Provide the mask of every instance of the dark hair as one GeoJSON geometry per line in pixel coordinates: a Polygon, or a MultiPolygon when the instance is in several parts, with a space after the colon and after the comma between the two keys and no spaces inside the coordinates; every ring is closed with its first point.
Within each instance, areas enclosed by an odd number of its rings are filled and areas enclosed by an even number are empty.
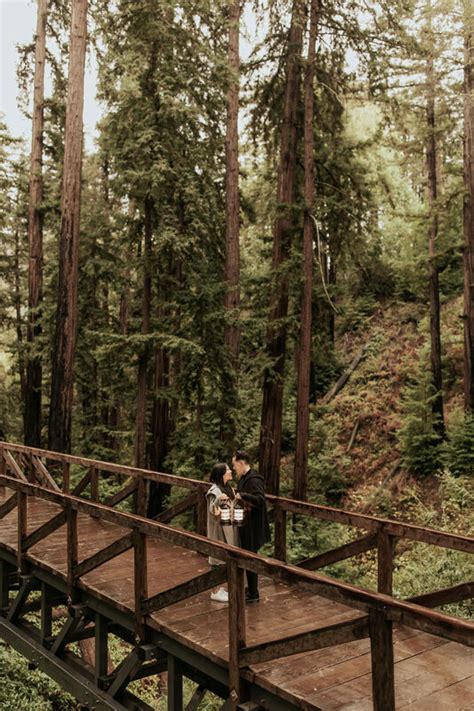
{"type": "Polygon", "coordinates": [[[214,483],[220,488],[222,492],[232,497],[233,495],[233,491],[232,487],[228,483],[224,484],[223,478],[229,466],[225,463],[216,463],[212,468],[210,474],[210,482],[214,483]]]}
{"type": "Polygon", "coordinates": [[[243,461],[250,465],[251,461],[250,456],[247,451],[241,450],[236,450],[234,455],[234,459],[237,461],[243,461]]]}

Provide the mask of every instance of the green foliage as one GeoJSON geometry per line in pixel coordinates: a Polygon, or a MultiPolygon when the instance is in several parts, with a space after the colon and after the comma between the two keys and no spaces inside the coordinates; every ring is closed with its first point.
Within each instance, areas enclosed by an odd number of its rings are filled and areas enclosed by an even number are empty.
{"type": "Polygon", "coordinates": [[[422,354],[416,379],[404,389],[402,397],[404,413],[403,423],[398,433],[402,456],[403,465],[415,474],[423,476],[433,473],[438,469],[441,463],[441,439],[435,430],[435,422],[432,410],[432,404],[436,394],[433,389],[430,369],[426,349],[422,354]]]}
{"type": "Polygon", "coordinates": [[[463,415],[459,413],[457,419],[451,418],[448,433],[448,438],[443,448],[443,461],[448,470],[455,475],[474,475],[474,417],[471,413],[463,415]]]}
{"type": "Polygon", "coordinates": [[[0,641],[0,708],[5,710],[14,708],[23,711],[71,711],[79,708],[77,702],[57,685],[47,676],[40,671],[28,669],[28,660],[0,641]]]}

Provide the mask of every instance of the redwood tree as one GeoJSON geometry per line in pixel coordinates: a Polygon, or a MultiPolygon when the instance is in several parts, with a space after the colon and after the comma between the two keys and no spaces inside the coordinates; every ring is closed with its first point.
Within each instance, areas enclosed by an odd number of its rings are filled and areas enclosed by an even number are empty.
{"type": "Polygon", "coordinates": [[[48,444],[50,450],[69,452],[71,445],[71,427],[73,396],[73,370],[77,331],[78,245],[79,247],[83,129],[84,74],[87,36],[87,16],[88,0],[73,0],[72,7],[69,68],[67,94],[64,157],[61,203],[61,221],[59,247],[59,268],[56,319],[52,358],[52,376],[48,444]]]}
{"type": "Polygon", "coordinates": [[[225,334],[226,345],[236,367],[238,362],[240,337],[239,328],[237,323],[239,303],[240,254],[239,243],[239,163],[238,140],[239,84],[239,36],[240,0],[235,0],[231,5],[229,11],[229,34],[228,57],[230,76],[227,92],[226,158],[226,175],[225,179],[226,193],[226,235],[225,276],[226,290],[225,305],[229,318],[225,334]]]}
{"type": "Polygon", "coordinates": [[[41,203],[43,199],[43,188],[42,165],[43,160],[44,98],[44,83],[46,52],[46,27],[48,0],[38,0],[35,45],[34,92],[33,97],[32,132],[30,167],[28,229],[29,253],[28,278],[28,304],[26,378],[24,422],[24,440],[26,445],[41,447],[41,439],[42,364],[38,349],[38,341],[41,331],[42,276],[43,264],[43,224],[41,203]]]}
{"type": "Polygon", "coordinates": [[[435,108],[435,90],[434,47],[431,17],[431,3],[427,2],[428,42],[428,54],[426,68],[426,112],[427,124],[426,163],[428,187],[429,221],[428,233],[429,251],[429,297],[432,383],[435,393],[434,393],[432,409],[434,417],[434,429],[441,436],[444,432],[444,421],[442,383],[441,350],[440,317],[439,280],[436,251],[438,232],[438,181],[436,127],[435,108]]]}
{"type": "Polygon", "coordinates": [[[302,0],[294,0],[288,44],[283,112],[280,134],[280,148],[277,187],[277,215],[273,228],[272,279],[270,300],[269,323],[267,334],[267,353],[272,366],[265,368],[264,376],[259,455],[259,467],[266,480],[268,491],[277,494],[279,489],[279,471],[280,461],[284,373],[287,329],[285,322],[288,310],[288,275],[285,267],[289,257],[293,224],[291,213],[295,197],[296,152],[297,138],[297,107],[300,83],[300,66],[303,34],[302,29],[302,0]]]}
{"type": "Polygon", "coordinates": [[[297,379],[296,443],[294,475],[294,498],[305,499],[307,494],[308,462],[309,413],[311,357],[312,302],[313,278],[313,215],[314,193],[314,91],[313,87],[318,13],[318,0],[311,0],[310,23],[307,60],[304,83],[304,190],[305,212],[304,217],[302,275],[303,289],[301,303],[300,332],[297,356],[297,379]]]}
{"type": "Polygon", "coordinates": [[[473,84],[474,60],[474,43],[473,39],[474,27],[472,4],[469,0],[465,0],[464,5],[465,56],[464,73],[464,211],[463,215],[464,227],[464,400],[465,410],[474,413],[474,218],[473,212],[474,208],[474,105],[473,84]]]}

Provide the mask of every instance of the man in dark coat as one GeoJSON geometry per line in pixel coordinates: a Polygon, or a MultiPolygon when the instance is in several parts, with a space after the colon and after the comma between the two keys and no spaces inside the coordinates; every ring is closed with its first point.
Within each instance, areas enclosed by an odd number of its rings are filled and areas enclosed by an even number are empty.
{"type": "MultiPolygon", "coordinates": [[[[250,458],[247,452],[238,450],[233,457],[232,464],[238,480],[237,489],[237,497],[241,498],[244,503],[245,511],[244,525],[240,528],[240,544],[242,548],[256,553],[262,545],[270,540],[270,530],[265,495],[264,478],[255,469],[251,468],[250,458]]],[[[257,574],[251,571],[246,571],[248,586],[246,593],[246,602],[259,602],[258,579],[257,574]]]]}

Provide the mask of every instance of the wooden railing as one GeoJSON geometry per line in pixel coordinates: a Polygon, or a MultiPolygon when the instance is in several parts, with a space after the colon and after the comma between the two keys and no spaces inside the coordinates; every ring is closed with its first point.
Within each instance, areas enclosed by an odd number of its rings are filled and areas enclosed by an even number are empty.
{"type": "MultiPolygon", "coordinates": [[[[146,482],[155,482],[186,490],[190,493],[156,517],[159,522],[168,523],[184,512],[194,509],[197,533],[206,534],[206,502],[205,497],[209,484],[201,480],[194,479],[43,450],[15,444],[0,442],[0,473],[10,472],[13,476],[40,483],[47,488],[83,497],[89,491],[89,500],[99,502],[112,507],[128,498],[133,496],[133,512],[143,516],[146,512],[146,482]],[[101,478],[110,474],[129,479],[121,489],[107,499],[100,498],[101,478]],[[70,484],[70,466],[83,468],[85,472],[80,480],[72,490],[70,484]]],[[[397,539],[405,539],[470,553],[474,552],[474,543],[472,538],[406,523],[277,496],[267,495],[267,501],[273,507],[274,529],[274,555],[278,560],[287,561],[286,535],[288,514],[323,520],[362,530],[367,533],[351,542],[301,561],[297,564],[308,570],[316,570],[373,549],[377,549],[377,566],[378,592],[392,594],[393,564],[397,539]]],[[[452,596],[445,590],[439,591],[441,602],[437,602],[436,593],[430,592],[429,604],[433,607],[438,605],[463,600],[463,588],[457,586],[452,588],[452,596]]]]}
{"type": "Polygon", "coordinates": [[[24,570],[29,548],[63,525],[65,516],[67,527],[67,583],[70,600],[74,601],[75,590],[82,587],[81,579],[86,573],[130,548],[134,551],[135,618],[137,634],[144,639],[145,616],[166,606],[210,588],[226,578],[229,586],[229,667],[230,689],[235,691],[235,698],[239,698],[240,668],[280,657],[348,642],[366,637],[371,640],[374,708],[387,710],[394,708],[394,686],[392,624],[398,623],[474,647],[474,624],[406,601],[401,601],[387,595],[368,591],[274,559],[265,558],[241,549],[212,541],[201,535],[174,528],[136,515],[116,511],[109,507],[39,486],[20,479],[1,475],[0,484],[13,492],[0,511],[0,518],[13,509],[12,500],[17,507],[18,535],[17,553],[19,570],[24,570]],[[247,569],[284,583],[308,587],[313,593],[349,606],[362,614],[349,621],[269,642],[247,646],[246,639],[244,591],[244,573],[247,569]],[[147,588],[146,550],[148,538],[157,539],[219,559],[226,564],[225,568],[210,571],[172,589],[149,598],[147,588]],[[78,560],[78,513],[86,514],[117,525],[130,531],[117,541],[82,561],[78,560]],[[31,496],[54,503],[63,510],[27,536],[28,500],[31,496]]]}
{"type": "MultiPolygon", "coordinates": [[[[209,540],[203,535],[182,530],[145,518],[146,480],[159,481],[192,490],[191,495],[168,511],[166,520],[190,507],[205,501],[206,483],[194,480],[8,444],[0,443],[0,487],[7,487],[13,493],[0,507],[0,519],[17,507],[17,564],[20,571],[27,565],[29,549],[62,525],[67,524],[67,583],[70,600],[74,600],[75,591],[83,586],[81,579],[86,573],[127,550],[134,548],[135,613],[136,633],[143,638],[146,615],[212,587],[226,578],[229,586],[229,686],[238,700],[240,687],[240,670],[246,666],[280,657],[369,637],[371,642],[374,709],[394,710],[394,682],[392,624],[398,623],[474,647],[474,624],[427,608],[473,597],[474,583],[466,582],[451,588],[426,594],[408,602],[391,597],[393,543],[396,538],[406,538],[466,552],[474,552],[474,539],[467,537],[279,497],[267,497],[275,510],[275,548],[278,559],[265,558],[244,550],[209,540]],[[348,605],[361,613],[349,621],[269,642],[247,646],[246,639],[244,592],[244,573],[246,569],[289,584],[308,587],[314,594],[348,605]],[[226,565],[150,598],[147,589],[146,553],[148,538],[160,539],[220,560],[226,565]],[[369,533],[355,541],[302,562],[299,566],[284,563],[287,513],[334,521],[365,530],[369,533]],[[373,592],[315,573],[315,569],[375,547],[378,552],[378,592],[373,592]],[[111,522],[128,530],[120,539],[84,560],[78,560],[78,512],[111,522]],[[113,510],[110,500],[100,504],[100,472],[110,472],[132,478],[122,490],[123,497],[135,494],[135,515],[113,510]],[[28,535],[28,499],[32,496],[55,503],[61,509],[47,522],[28,535]],[[87,471],[73,492],[69,493],[69,468],[72,464],[86,467],[87,471]],[[49,462],[61,463],[62,486],[55,481],[49,462]],[[89,486],[90,499],[79,498],[89,486]]],[[[115,495],[112,503],[117,503],[121,496],[115,495]]]]}

